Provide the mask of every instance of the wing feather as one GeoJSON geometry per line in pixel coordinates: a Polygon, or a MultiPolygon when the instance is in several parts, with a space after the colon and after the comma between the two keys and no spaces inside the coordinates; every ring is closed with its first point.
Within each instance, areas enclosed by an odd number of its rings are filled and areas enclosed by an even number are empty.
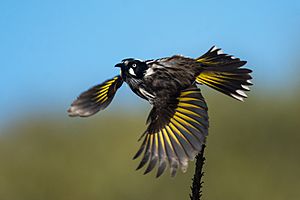
{"type": "Polygon", "coordinates": [[[167,124],[166,128],[168,135],[169,136],[174,149],[174,151],[178,159],[180,166],[184,172],[188,164],[188,159],[187,155],[184,150],[182,146],[174,134],[174,130],[172,130],[167,124]]]}
{"type": "Polygon", "coordinates": [[[101,84],[95,86],[84,92],[72,103],[70,108],[68,110],[69,116],[73,117],[78,116],[83,117],[87,117],[93,115],[99,111],[105,109],[111,102],[116,92],[121,86],[123,82],[121,76],[115,76],[115,77],[106,81],[101,84]]]}
{"type": "Polygon", "coordinates": [[[174,130],[174,134],[181,145],[185,151],[186,154],[190,160],[192,160],[197,152],[188,138],[187,135],[189,135],[188,130],[181,129],[176,127],[171,123],[168,125],[174,130]]]}
{"type": "Polygon", "coordinates": [[[171,176],[175,176],[176,174],[177,169],[179,165],[179,162],[176,154],[174,150],[174,148],[172,144],[169,136],[165,128],[163,128],[162,131],[165,142],[165,144],[167,152],[170,168],[171,172],[171,176]]]}
{"type": "Polygon", "coordinates": [[[142,159],[136,170],[137,170],[143,167],[148,161],[150,157],[151,151],[151,146],[152,148],[151,143],[152,142],[151,139],[150,134],[148,134],[147,137],[146,141],[147,143],[145,151],[142,159]]]}
{"type": "Polygon", "coordinates": [[[162,131],[159,131],[159,133],[155,135],[159,136],[158,137],[158,141],[159,149],[158,147],[159,155],[158,153],[159,157],[159,161],[158,168],[156,176],[157,177],[161,176],[162,174],[165,170],[167,166],[167,159],[166,161],[167,155],[165,145],[164,136],[163,138],[162,131]]]}
{"type": "Polygon", "coordinates": [[[134,159],[140,156],[144,152],[142,159],[137,169],[141,168],[148,163],[145,173],[146,174],[150,172],[158,165],[156,177],[161,176],[165,170],[168,162],[170,168],[171,176],[175,176],[178,168],[185,172],[188,166],[188,161],[194,159],[197,153],[201,151],[202,146],[205,142],[206,137],[208,133],[208,122],[207,107],[199,89],[194,85],[189,88],[182,91],[178,97],[174,99],[170,99],[169,104],[164,108],[153,107],[146,122],[149,124],[147,129],[143,135],[145,138],[138,152],[135,156],[134,159]]]}
{"type": "Polygon", "coordinates": [[[156,164],[158,160],[158,142],[156,136],[157,138],[157,133],[151,135],[152,145],[151,158],[148,166],[145,172],[143,173],[145,174],[150,173],[148,172],[152,171],[156,164]]]}

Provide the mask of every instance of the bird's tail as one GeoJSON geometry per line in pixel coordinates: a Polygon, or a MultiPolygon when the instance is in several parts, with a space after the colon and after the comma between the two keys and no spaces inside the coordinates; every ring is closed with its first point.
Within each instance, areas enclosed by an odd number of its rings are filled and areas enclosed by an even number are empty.
{"type": "Polygon", "coordinates": [[[197,62],[201,63],[202,69],[201,73],[196,77],[196,82],[200,84],[204,84],[217,90],[238,100],[243,101],[243,98],[246,98],[247,96],[244,91],[250,91],[249,86],[253,84],[249,81],[253,78],[250,76],[251,70],[246,68],[240,68],[247,63],[246,61],[242,61],[238,58],[226,54],[219,48],[213,46],[210,50],[203,55],[196,59],[197,62]]]}

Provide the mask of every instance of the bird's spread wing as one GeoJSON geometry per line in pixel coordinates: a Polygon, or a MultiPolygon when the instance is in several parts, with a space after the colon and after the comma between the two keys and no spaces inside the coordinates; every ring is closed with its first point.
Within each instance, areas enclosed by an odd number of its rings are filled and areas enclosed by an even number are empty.
{"type": "Polygon", "coordinates": [[[97,85],[82,93],[71,105],[71,106],[68,111],[69,115],[73,117],[74,116],[87,117],[92,115],[96,113],[101,110],[105,109],[111,102],[116,92],[123,82],[121,76],[115,76],[115,77],[106,81],[101,84],[97,85]]]}
{"type": "Polygon", "coordinates": [[[137,169],[141,168],[149,161],[145,174],[153,170],[157,163],[158,165],[157,178],[165,171],[168,162],[171,170],[171,176],[175,176],[178,167],[180,167],[184,173],[187,168],[189,160],[193,160],[196,155],[201,149],[206,137],[208,133],[208,122],[207,105],[199,89],[194,85],[189,88],[182,91],[178,97],[171,100],[167,107],[161,108],[153,107],[150,113],[147,121],[149,125],[143,136],[145,137],[141,146],[134,159],[140,156],[144,152],[142,159],[137,169]]]}

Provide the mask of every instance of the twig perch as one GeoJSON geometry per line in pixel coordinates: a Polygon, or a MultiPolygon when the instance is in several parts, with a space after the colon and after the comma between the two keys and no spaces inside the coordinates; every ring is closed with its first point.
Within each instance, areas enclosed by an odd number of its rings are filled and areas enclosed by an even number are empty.
{"type": "Polygon", "coordinates": [[[194,178],[193,176],[192,182],[190,198],[192,200],[200,200],[202,195],[202,190],[201,192],[203,182],[202,179],[202,178],[204,174],[203,170],[203,166],[205,162],[204,152],[205,148],[205,144],[204,146],[203,144],[201,152],[196,156],[196,164],[194,178]]]}

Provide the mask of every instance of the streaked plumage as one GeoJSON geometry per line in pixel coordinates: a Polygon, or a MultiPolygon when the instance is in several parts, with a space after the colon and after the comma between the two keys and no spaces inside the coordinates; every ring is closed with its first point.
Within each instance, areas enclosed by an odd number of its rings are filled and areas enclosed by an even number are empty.
{"type": "Polygon", "coordinates": [[[177,55],[160,59],[143,61],[131,58],[122,60],[123,61],[115,66],[121,68],[121,74],[98,85],[93,87],[80,95],[72,104],[68,111],[70,116],[75,116],[88,117],[105,108],[109,105],[119,87],[125,82],[129,85],[132,91],[140,97],[148,101],[153,107],[147,120],[148,127],[140,139],[144,138],[140,148],[134,157],[134,159],[142,155],[142,159],[137,169],[140,169],[148,163],[145,174],[151,171],[158,165],[157,178],[161,175],[169,164],[171,172],[171,177],[175,175],[178,168],[185,172],[188,166],[188,161],[193,160],[198,152],[200,152],[208,134],[208,116],[206,103],[197,84],[205,84],[225,94],[242,101],[246,96],[245,91],[249,91],[249,86],[252,85],[250,76],[251,70],[245,68],[241,68],[246,62],[232,56],[225,54],[219,48],[213,47],[206,53],[195,59],[177,55]]]}

